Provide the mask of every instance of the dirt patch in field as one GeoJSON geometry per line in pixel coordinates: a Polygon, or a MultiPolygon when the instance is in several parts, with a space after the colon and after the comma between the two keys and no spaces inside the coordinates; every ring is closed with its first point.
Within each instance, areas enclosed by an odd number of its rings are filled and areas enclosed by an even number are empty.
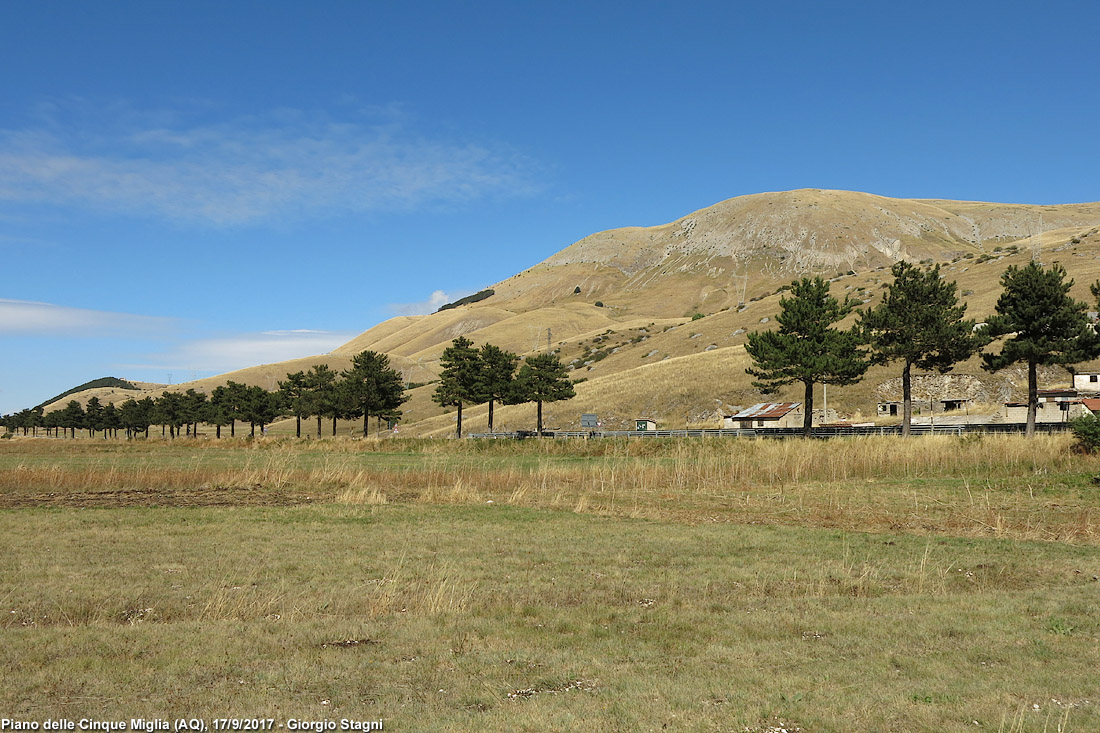
{"type": "Polygon", "coordinates": [[[7,491],[0,494],[0,509],[43,507],[97,508],[132,507],[279,506],[301,505],[331,500],[331,496],[326,496],[259,487],[243,488],[199,487],[191,489],[127,489],[59,492],[7,491]]]}

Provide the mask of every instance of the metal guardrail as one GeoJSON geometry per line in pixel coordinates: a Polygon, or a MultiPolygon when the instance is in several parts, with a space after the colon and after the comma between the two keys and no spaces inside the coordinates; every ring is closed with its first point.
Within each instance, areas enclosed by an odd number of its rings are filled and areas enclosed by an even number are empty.
{"type": "MultiPolygon", "coordinates": [[[[542,438],[661,438],[752,437],[782,439],[803,437],[802,428],[763,428],[749,429],[727,428],[723,429],[698,429],[635,431],[596,430],[588,431],[544,431],[542,438]]],[[[995,423],[991,424],[956,425],[912,425],[910,431],[913,436],[931,435],[998,434],[1024,433],[1027,427],[1025,423],[995,423]]],[[[849,427],[816,427],[811,430],[811,438],[823,438],[886,435],[901,435],[901,426],[853,426],[849,427]]],[[[466,437],[476,439],[521,439],[541,437],[534,431],[514,431],[516,432],[472,433],[466,437]]],[[[1041,433],[1053,433],[1069,431],[1069,423],[1037,423],[1034,431],[1041,433]]]]}

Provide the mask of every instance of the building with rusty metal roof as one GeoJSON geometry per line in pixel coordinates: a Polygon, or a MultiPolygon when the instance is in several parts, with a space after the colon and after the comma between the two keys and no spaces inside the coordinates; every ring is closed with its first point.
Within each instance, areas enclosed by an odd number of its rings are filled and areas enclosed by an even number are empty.
{"type": "Polygon", "coordinates": [[[803,427],[804,415],[801,402],[772,402],[770,403],[759,403],[730,416],[723,416],[723,427],[751,429],[771,427],[790,428],[803,427]]]}

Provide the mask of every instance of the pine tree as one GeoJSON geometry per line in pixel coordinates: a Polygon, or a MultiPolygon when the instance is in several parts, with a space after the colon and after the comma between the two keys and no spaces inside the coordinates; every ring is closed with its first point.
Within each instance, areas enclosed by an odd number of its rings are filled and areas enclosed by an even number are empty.
{"type": "Polygon", "coordinates": [[[187,426],[188,433],[195,437],[198,435],[197,430],[198,423],[203,420],[206,409],[207,399],[207,395],[190,387],[185,393],[183,397],[183,409],[182,416],[187,426]]]}
{"type": "Polygon", "coordinates": [[[758,379],[752,385],[766,395],[783,386],[797,382],[804,384],[804,436],[811,435],[813,404],[813,388],[816,383],[839,385],[853,384],[861,379],[869,365],[865,353],[861,348],[861,336],[857,325],[845,331],[832,326],[850,314],[855,303],[847,299],[842,303],[829,294],[829,284],[820,277],[795,281],[791,286],[791,298],[780,299],[781,313],[775,317],[780,325],[778,330],[749,333],[746,348],[755,365],[745,371],[758,379]]]}
{"type": "MultiPolygon", "coordinates": [[[[322,418],[335,411],[337,374],[331,370],[327,363],[313,366],[305,376],[306,393],[305,398],[305,414],[315,416],[317,421],[317,439],[322,438],[322,418]]],[[[333,421],[333,431],[335,435],[335,415],[333,421]]]]}
{"type": "Polygon", "coordinates": [[[257,424],[261,429],[261,435],[265,426],[271,423],[281,412],[280,400],[277,394],[270,392],[259,386],[246,386],[241,391],[241,400],[239,404],[240,416],[243,421],[250,422],[250,437],[254,437],[257,424]]]}
{"type": "Polygon", "coordinates": [[[514,382],[519,359],[518,355],[487,343],[481,347],[479,354],[483,371],[483,395],[488,401],[488,431],[493,433],[494,419],[494,402],[503,401],[514,391],[514,382]]]}
{"type": "Polygon", "coordinates": [[[62,412],[61,426],[70,430],[72,438],[76,439],[76,429],[84,427],[85,412],[81,405],[75,400],[70,400],[62,412]]]}
{"type": "Polygon", "coordinates": [[[1100,356],[1100,339],[1089,324],[1086,304],[1070,297],[1068,293],[1074,280],[1066,281],[1066,269],[1055,262],[1049,269],[1033,261],[1022,267],[1010,266],[1001,277],[1003,291],[995,306],[995,315],[987,319],[986,334],[992,339],[1010,335],[1003,343],[999,354],[982,354],[984,368],[993,373],[1016,363],[1026,363],[1028,368],[1028,406],[1026,435],[1033,436],[1038,401],[1037,367],[1041,365],[1071,365],[1100,356]]]}
{"type": "Polygon", "coordinates": [[[440,381],[433,394],[433,400],[442,407],[457,406],[456,437],[462,438],[462,412],[464,404],[477,404],[486,401],[485,384],[485,376],[479,352],[473,348],[473,342],[463,337],[458,337],[443,352],[440,359],[441,366],[440,381]]]}
{"type": "Polygon", "coordinates": [[[957,303],[955,283],[942,280],[938,265],[928,271],[903,261],[895,264],[891,269],[894,279],[879,306],[860,314],[860,324],[872,348],[871,362],[877,364],[887,364],[894,361],[903,362],[902,377],[903,407],[902,436],[909,436],[912,416],[911,371],[913,366],[926,371],[934,370],[945,373],[980,349],[983,340],[974,333],[974,320],[963,320],[967,305],[957,303]]]}
{"type": "Polygon", "coordinates": [[[301,438],[301,419],[309,415],[308,406],[308,387],[305,373],[301,371],[286,375],[286,379],[278,382],[279,392],[284,404],[296,418],[296,437],[301,438]]]}
{"type": "Polygon", "coordinates": [[[409,399],[404,393],[404,381],[400,373],[389,365],[389,357],[385,354],[372,351],[364,351],[354,356],[352,367],[344,372],[344,392],[348,406],[348,417],[363,416],[363,438],[368,436],[368,422],[371,415],[378,416],[384,414],[395,415],[399,414],[398,407],[409,399]]]}
{"type": "Polygon", "coordinates": [[[90,437],[94,437],[95,433],[103,427],[103,406],[98,397],[93,396],[88,401],[85,407],[85,412],[84,427],[89,430],[90,437]]]}
{"type": "Polygon", "coordinates": [[[527,357],[518,372],[513,393],[510,399],[512,403],[537,402],[537,431],[540,437],[543,433],[543,403],[570,399],[575,396],[574,384],[567,376],[565,367],[554,353],[545,353],[527,357]]]}

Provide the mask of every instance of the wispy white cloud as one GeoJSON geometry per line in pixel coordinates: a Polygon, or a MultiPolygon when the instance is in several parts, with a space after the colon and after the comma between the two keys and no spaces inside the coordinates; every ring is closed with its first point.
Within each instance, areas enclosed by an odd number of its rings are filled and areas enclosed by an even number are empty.
{"type": "Polygon", "coordinates": [[[442,290],[434,290],[427,300],[419,302],[387,304],[387,308],[390,312],[400,315],[423,315],[433,313],[443,305],[473,293],[475,291],[459,291],[449,294],[442,290]]]}
{"type": "Polygon", "coordinates": [[[385,123],[373,125],[357,114],[348,122],[291,110],[210,124],[188,124],[171,114],[120,114],[114,109],[116,123],[62,124],[55,118],[37,128],[0,130],[0,202],[37,202],[224,226],[242,225],[273,219],[299,219],[334,214],[410,209],[427,204],[464,202],[491,196],[526,194],[534,190],[531,161],[503,146],[429,137],[414,133],[395,111],[379,116],[385,123]]]}
{"type": "Polygon", "coordinates": [[[47,303],[0,298],[0,335],[38,335],[88,337],[101,336],[108,333],[145,334],[162,333],[176,323],[173,319],[70,307],[47,303]]]}
{"type": "Polygon", "coordinates": [[[244,368],[326,353],[354,338],[358,332],[341,332],[300,329],[241,334],[195,340],[181,343],[162,353],[149,356],[145,364],[119,364],[120,369],[188,372],[221,373],[244,368]]]}

